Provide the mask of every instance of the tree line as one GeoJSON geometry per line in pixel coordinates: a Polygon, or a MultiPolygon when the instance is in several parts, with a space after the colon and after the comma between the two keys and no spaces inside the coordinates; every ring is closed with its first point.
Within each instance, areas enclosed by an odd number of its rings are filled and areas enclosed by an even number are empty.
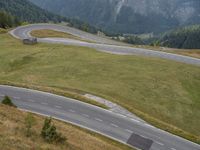
{"type": "Polygon", "coordinates": [[[183,49],[200,49],[200,25],[191,25],[193,26],[188,26],[182,27],[159,34],[149,38],[141,38],[138,36],[126,36],[124,42],[137,45],[145,45],[158,46],[174,48],[183,49]]]}
{"type": "Polygon", "coordinates": [[[74,27],[87,32],[93,33],[97,33],[100,29],[85,22],[78,20],[80,19],[67,18],[57,15],[47,11],[47,10],[42,9],[34,4],[30,2],[27,0],[0,0],[0,13],[1,11],[0,18],[0,24],[1,24],[0,28],[7,28],[16,26],[21,24],[21,22],[36,23],[43,23],[54,22],[52,23],[68,22],[69,24],[69,26],[74,27]]]}
{"type": "Polygon", "coordinates": [[[14,17],[11,15],[3,11],[0,11],[0,28],[2,28],[6,29],[12,27],[17,26],[21,24],[19,20],[15,17],[14,17]]]}
{"type": "Polygon", "coordinates": [[[194,25],[192,26],[184,27],[177,29],[171,31],[164,34],[159,40],[160,45],[163,46],[174,48],[189,49],[200,49],[200,25],[194,25]]]}
{"type": "Polygon", "coordinates": [[[56,22],[60,22],[64,20],[64,18],[58,15],[53,14],[47,11],[42,9],[37,6],[26,0],[1,0],[0,3],[0,10],[3,11],[4,11],[12,15],[13,16],[15,16],[18,20],[22,21],[31,22],[29,23],[44,22],[51,22],[49,21],[56,22]]]}

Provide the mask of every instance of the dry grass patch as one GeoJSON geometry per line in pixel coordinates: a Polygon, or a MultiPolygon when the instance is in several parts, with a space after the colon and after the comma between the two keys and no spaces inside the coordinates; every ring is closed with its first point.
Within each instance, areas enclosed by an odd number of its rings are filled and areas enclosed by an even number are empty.
{"type": "Polygon", "coordinates": [[[7,30],[6,29],[0,28],[0,34],[7,33],[7,30]]]}
{"type": "Polygon", "coordinates": [[[156,46],[140,45],[134,45],[133,47],[148,49],[150,50],[161,51],[169,53],[172,53],[181,55],[188,56],[196,58],[200,58],[200,49],[195,49],[197,50],[193,49],[178,49],[174,48],[162,47],[156,46]]]}
{"type": "Polygon", "coordinates": [[[57,130],[63,134],[67,138],[67,142],[64,144],[51,144],[47,143],[41,138],[40,133],[43,125],[44,117],[39,116],[37,115],[33,115],[36,120],[36,125],[33,126],[32,130],[34,131],[31,137],[27,138],[25,131],[25,119],[28,113],[20,111],[14,108],[11,108],[7,106],[0,104],[0,148],[3,150],[34,150],[32,149],[41,150],[49,150],[47,149],[56,150],[123,150],[132,150],[127,146],[123,145],[106,138],[100,135],[85,130],[66,123],[60,122],[62,121],[53,120],[53,122],[57,128],[57,130]]]}
{"type": "Polygon", "coordinates": [[[199,58],[200,60],[200,50],[178,50],[174,51],[171,51],[174,53],[183,55],[192,57],[199,58]]]}

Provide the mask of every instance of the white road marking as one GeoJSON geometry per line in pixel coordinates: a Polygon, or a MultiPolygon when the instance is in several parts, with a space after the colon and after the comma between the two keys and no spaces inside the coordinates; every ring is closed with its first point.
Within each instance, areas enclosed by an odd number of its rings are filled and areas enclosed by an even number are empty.
{"type": "Polygon", "coordinates": [[[177,150],[175,148],[171,148],[171,150],[177,150]]]}
{"type": "Polygon", "coordinates": [[[1,97],[6,96],[4,94],[0,94],[1,97]]]}
{"type": "Polygon", "coordinates": [[[132,133],[134,132],[128,129],[124,129],[128,132],[131,133],[132,133]]]}
{"type": "Polygon", "coordinates": [[[131,120],[139,123],[140,121],[137,120],[132,118],[131,120]]]}
{"type": "Polygon", "coordinates": [[[58,108],[62,108],[63,107],[57,105],[54,107],[58,108]]]}
{"type": "Polygon", "coordinates": [[[149,138],[143,135],[139,135],[142,137],[146,139],[147,139],[149,138]]]}
{"type": "Polygon", "coordinates": [[[117,114],[120,116],[126,118],[127,116],[121,114],[117,114]]]}
{"type": "Polygon", "coordinates": [[[113,111],[109,110],[105,110],[108,112],[113,113],[113,111]]]}
{"type": "Polygon", "coordinates": [[[117,128],[118,126],[116,124],[112,124],[112,122],[110,125],[117,128]]]}
{"type": "Polygon", "coordinates": [[[15,99],[20,99],[20,97],[12,97],[15,99]]]}
{"type": "Polygon", "coordinates": [[[155,127],[149,124],[145,124],[147,123],[143,124],[149,127],[154,128],[155,128],[155,127]]]}
{"type": "Polygon", "coordinates": [[[95,118],[95,120],[102,122],[104,120],[98,119],[100,118],[95,118]]]}
{"type": "Polygon", "coordinates": [[[162,146],[164,145],[164,144],[157,141],[155,141],[156,143],[162,146]]]}
{"type": "Polygon", "coordinates": [[[74,110],[70,109],[69,111],[73,113],[76,112],[74,110]]]}
{"type": "Polygon", "coordinates": [[[32,99],[28,100],[31,102],[35,102],[35,100],[30,100],[32,99]]]}
{"type": "Polygon", "coordinates": [[[89,118],[89,115],[85,114],[82,114],[83,116],[89,118]]]}
{"type": "Polygon", "coordinates": [[[48,105],[48,103],[43,102],[40,104],[44,105],[48,105]]]}

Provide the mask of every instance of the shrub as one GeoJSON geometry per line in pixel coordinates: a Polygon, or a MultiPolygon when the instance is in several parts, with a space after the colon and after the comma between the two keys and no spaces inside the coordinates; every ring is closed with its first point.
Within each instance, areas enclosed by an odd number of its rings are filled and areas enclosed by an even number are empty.
{"type": "Polygon", "coordinates": [[[52,126],[52,119],[50,118],[46,118],[44,122],[44,123],[41,133],[42,138],[46,141],[50,143],[54,142],[57,143],[63,143],[67,140],[66,139],[63,135],[62,137],[62,134],[57,132],[56,128],[53,124],[52,126]]]}
{"type": "Polygon", "coordinates": [[[28,22],[22,22],[21,25],[22,26],[28,25],[30,23],[28,22]]]}
{"type": "Polygon", "coordinates": [[[19,20],[13,16],[9,14],[4,11],[0,11],[0,28],[4,28],[5,29],[19,25],[19,20]]]}
{"type": "Polygon", "coordinates": [[[26,117],[25,120],[26,132],[26,136],[29,137],[33,134],[32,133],[31,129],[36,123],[36,121],[32,114],[29,113],[26,117]]]}
{"type": "Polygon", "coordinates": [[[14,107],[16,107],[15,103],[14,105],[11,99],[7,96],[5,96],[2,102],[2,104],[14,107]]]}
{"type": "Polygon", "coordinates": [[[7,30],[6,29],[0,28],[0,34],[7,33],[7,30]]]}

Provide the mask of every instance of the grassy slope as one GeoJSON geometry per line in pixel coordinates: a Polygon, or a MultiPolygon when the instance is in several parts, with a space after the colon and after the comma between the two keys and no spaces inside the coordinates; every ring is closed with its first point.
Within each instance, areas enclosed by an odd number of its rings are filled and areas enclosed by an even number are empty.
{"type": "Polygon", "coordinates": [[[41,117],[34,115],[34,117],[36,120],[36,125],[32,128],[33,133],[32,137],[28,138],[25,135],[25,121],[24,121],[27,114],[26,112],[22,112],[14,108],[12,108],[0,104],[0,148],[4,150],[34,150],[32,149],[41,150],[49,150],[47,149],[56,150],[86,150],[90,149],[97,150],[119,150],[121,149],[126,150],[130,150],[132,149],[128,147],[108,139],[101,136],[97,134],[92,133],[69,124],[54,120],[53,121],[53,122],[56,126],[59,132],[63,132],[61,133],[68,139],[68,143],[64,144],[49,144],[44,141],[43,140],[40,136],[40,130],[42,127],[44,119],[44,117],[41,117]]]}
{"type": "Polygon", "coordinates": [[[134,47],[140,48],[144,48],[152,50],[161,51],[165,52],[178,54],[192,57],[199,58],[200,58],[200,49],[179,49],[173,48],[161,47],[155,46],[139,45],[134,45],[134,47]]]}
{"type": "Polygon", "coordinates": [[[170,52],[174,53],[188,56],[198,58],[200,59],[200,50],[171,50],[170,52]]]}
{"type": "Polygon", "coordinates": [[[0,28],[0,34],[6,33],[8,31],[6,29],[0,28]]]}
{"type": "Polygon", "coordinates": [[[180,134],[188,138],[193,135],[200,139],[200,68],[195,66],[175,62],[156,58],[151,58],[135,56],[120,56],[98,52],[92,49],[88,48],[58,45],[39,44],[35,46],[25,46],[18,41],[12,38],[4,34],[0,36],[0,82],[12,82],[23,83],[27,85],[34,85],[39,86],[52,87],[57,89],[85,91],[98,95],[113,101],[127,108],[131,111],[136,113],[154,124],[166,130],[180,134]],[[191,135],[182,132],[182,130],[190,133],[191,135]],[[175,127],[182,129],[178,131],[175,127]]]}

